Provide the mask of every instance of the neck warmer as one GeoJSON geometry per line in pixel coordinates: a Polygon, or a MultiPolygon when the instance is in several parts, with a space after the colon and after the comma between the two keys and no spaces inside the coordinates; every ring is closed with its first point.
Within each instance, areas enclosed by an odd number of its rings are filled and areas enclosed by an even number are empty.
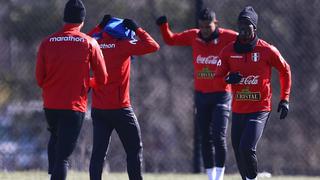
{"type": "Polygon", "coordinates": [[[215,30],[208,38],[204,38],[200,32],[200,30],[198,34],[199,38],[206,42],[209,42],[213,40],[218,38],[219,36],[219,32],[218,28],[215,28],[215,30]]]}
{"type": "Polygon", "coordinates": [[[256,35],[254,39],[250,42],[245,44],[242,44],[239,39],[239,36],[237,39],[234,44],[234,48],[235,52],[240,53],[240,54],[243,53],[247,53],[253,51],[253,50],[256,46],[258,40],[258,36],[256,35]]]}

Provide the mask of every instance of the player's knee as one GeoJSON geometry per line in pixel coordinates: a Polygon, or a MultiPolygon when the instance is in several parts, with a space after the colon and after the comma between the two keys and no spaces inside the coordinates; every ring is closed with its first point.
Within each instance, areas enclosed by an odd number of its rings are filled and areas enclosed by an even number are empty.
{"type": "Polygon", "coordinates": [[[242,146],[241,145],[238,149],[238,150],[241,155],[241,156],[246,157],[250,157],[255,154],[255,150],[251,149],[253,148],[242,146]]]}
{"type": "Polygon", "coordinates": [[[127,157],[130,158],[134,157],[132,158],[134,158],[141,154],[142,154],[143,148],[141,143],[138,144],[134,147],[128,149],[127,153],[127,157]]]}
{"type": "Polygon", "coordinates": [[[227,145],[226,140],[226,138],[216,138],[218,139],[214,139],[214,146],[217,148],[222,149],[226,149],[227,145]]]}

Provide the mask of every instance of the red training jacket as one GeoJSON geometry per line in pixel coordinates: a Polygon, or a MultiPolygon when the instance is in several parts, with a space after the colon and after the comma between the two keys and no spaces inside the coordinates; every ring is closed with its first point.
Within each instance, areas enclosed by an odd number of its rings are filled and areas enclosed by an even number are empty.
{"type": "MultiPolygon", "coordinates": [[[[142,55],[156,51],[160,48],[157,42],[145,31],[141,28],[136,29],[136,34],[140,39],[136,41],[134,40],[120,40],[112,37],[105,32],[102,34],[102,38],[98,40],[98,42],[105,58],[105,63],[108,70],[108,83],[102,87],[98,88],[94,88],[93,94],[92,105],[93,108],[102,109],[118,109],[131,106],[130,99],[129,89],[130,73],[130,60],[132,55],[142,55]]],[[[101,31],[101,29],[97,26],[88,34],[91,35],[101,31]]]]}
{"type": "Polygon", "coordinates": [[[252,52],[240,54],[235,52],[232,43],[225,47],[220,56],[222,63],[217,69],[215,73],[217,77],[225,77],[228,72],[240,72],[243,76],[243,77],[239,84],[232,85],[233,96],[232,107],[232,111],[238,113],[249,113],[261,111],[271,111],[271,99],[272,95],[271,82],[271,72],[273,66],[278,70],[280,75],[281,95],[281,100],[289,100],[289,97],[291,85],[291,73],[289,64],[285,61],[278,50],[273,46],[260,39],[259,39],[256,46],[252,52]]]}
{"type": "Polygon", "coordinates": [[[97,41],[83,33],[80,32],[81,27],[77,24],[66,24],[61,31],[54,33],[43,40],[39,48],[36,66],[36,77],[38,85],[42,88],[42,94],[45,108],[54,109],[64,109],[85,112],[87,107],[87,94],[89,86],[89,79],[90,65],[93,71],[97,84],[102,85],[106,83],[107,77],[107,73],[104,59],[97,41]]]}
{"type": "Polygon", "coordinates": [[[164,40],[168,45],[187,46],[191,46],[193,54],[194,76],[194,82],[195,90],[205,93],[216,92],[223,92],[225,91],[230,92],[230,86],[226,84],[223,78],[214,78],[214,74],[216,67],[220,62],[218,56],[223,47],[236,39],[237,33],[231,30],[220,28],[218,28],[219,32],[219,37],[216,39],[208,43],[199,38],[199,29],[192,29],[179,33],[172,33],[169,27],[168,22],[160,26],[161,33],[164,40]]]}

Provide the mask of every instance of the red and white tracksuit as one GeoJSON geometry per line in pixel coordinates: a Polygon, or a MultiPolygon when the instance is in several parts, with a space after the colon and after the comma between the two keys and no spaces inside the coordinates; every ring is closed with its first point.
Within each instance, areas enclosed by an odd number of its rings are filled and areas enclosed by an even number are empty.
{"type": "Polygon", "coordinates": [[[260,39],[259,39],[256,46],[252,52],[239,54],[234,51],[234,47],[232,43],[225,47],[220,54],[221,64],[216,70],[215,75],[218,78],[223,78],[230,72],[240,72],[243,76],[241,83],[232,85],[233,98],[232,105],[232,111],[236,113],[248,113],[262,111],[271,111],[271,98],[272,94],[271,87],[271,73],[272,67],[276,68],[279,72],[280,77],[281,93],[280,99],[285,100],[289,100],[289,97],[291,85],[291,73],[289,64],[284,59],[276,48],[273,46],[260,39]]]}
{"type": "Polygon", "coordinates": [[[45,38],[40,45],[37,57],[36,70],[36,77],[38,85],[43,89],[43,95],[42,93],[45,108],[54,109],[64,109],[85,112],[87,107],[87,94],[89,87],[89,77],[90,68],[92,68],[96,82],[99,86],[105,84],[107,80],[107,73],[104,59],[99,46],[96,40],[81,32],[79,24],[66,24],[61,31],[59,31],[45,38]]]}

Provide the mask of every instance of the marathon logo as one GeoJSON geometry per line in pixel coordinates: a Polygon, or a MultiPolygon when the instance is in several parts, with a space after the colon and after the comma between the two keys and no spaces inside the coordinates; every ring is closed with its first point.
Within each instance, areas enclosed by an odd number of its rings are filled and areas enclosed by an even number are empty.
{"type": "Polygon", "coordinates": [[[103,49],[109,49],[116,48],[116,45],[114,44],[100,44],[100,48],[103,49]]]}
{"type": "Polygon", "coordinates": [[[200,55],[198,55],[196,59],[196,63],[199,64],[209,64],[216,65],[220,66],[221,64],[221,60],[217,57],[219,56],[211,56],[203,57],[200,55]]]}
{"type": "Polygon", "coordinates": [[[214,77],[214,72],[212,71],[207,67],[203,68],[202,70],[197,73],[197,79],[213,79],[214,77]]]}
{"type": "Polygon", "coordinates": [[[49,42],[85,42],[85,39],[81,37],[66,36],[63,36],[59,37],[51,37],[49,40],[49,42]]]}
{"type": "Polygon", "coordinates": [[[237,91],[235,95],[236,102],[237,101],[260,101],[261,99],[261,93],[259,92],[252,92],[248,89],[250,88],[244,88],[246,89],[242,89],[242,91],[237,91]]]}

